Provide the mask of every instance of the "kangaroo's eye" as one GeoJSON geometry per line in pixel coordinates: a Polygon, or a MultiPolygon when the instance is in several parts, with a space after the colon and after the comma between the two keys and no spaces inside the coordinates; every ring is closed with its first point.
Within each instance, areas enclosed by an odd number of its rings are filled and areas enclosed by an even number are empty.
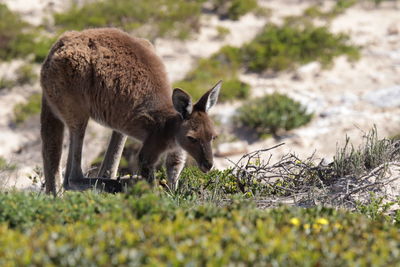
{"type": "Polygon", "coordinates": [[[197,139],[191,136],[187,136],[188,140],[192,143],[196,143],[199,141],[197,139]]]}

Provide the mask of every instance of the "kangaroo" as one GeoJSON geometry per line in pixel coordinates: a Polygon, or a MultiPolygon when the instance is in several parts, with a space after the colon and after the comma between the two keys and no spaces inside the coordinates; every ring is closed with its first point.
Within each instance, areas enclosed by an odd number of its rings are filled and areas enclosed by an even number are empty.
{"type": "Polygon", "coordinates": [[[178,88],[172,89],[166,73],[165,67],[150,42],[144,39],[132,37],[116,28],[87,29],[80,32],[72,31],[64,33],[52,47],[41,68],[40,80],[43,92],[41,111],[41,127],[42,149],[46,193],[56,194],[56,188],[61,180],[60,162],[62,151],[64,125],[68,127],[70,143],[63,184],[64,190],[85,190],[95,183],[97,178],[84,178],[81,166],[82,149],[85,132],[89,117],[113,130],[108,148],[98,174],[105,181],[116,176],[118,166],[127,136],[137,139],[143,144],[138,154],[139,174],[152,184],[154,180],[154,167],[162,154],[167,153],[165,162],[169,186],[175,190],[181,172],[185,164],[187,151],[195,160],[202,172],[208,172],[213,166],[212,140],[216,137],[212,122],[207,113],[216,103],[221,86],[221,80],[194,104],[186,92],[178,88]]]}

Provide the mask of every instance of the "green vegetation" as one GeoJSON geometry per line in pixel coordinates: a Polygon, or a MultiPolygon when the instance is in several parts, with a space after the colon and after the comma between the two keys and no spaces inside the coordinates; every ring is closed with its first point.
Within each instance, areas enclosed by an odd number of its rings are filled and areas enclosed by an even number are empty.
{"type": "Polygon", "coordinates": [[[0,3],[0,16],[2,19],[0,22],[0,60],[10,60],[16,58],[23,58],[32,54],[35,62],[39,63],[43,61],[49,50],[51,45],[55,39],[42,36],[39,29],[34,28],[22,20],[19,14],[10,11],[6,5],[0,3]]]}
{"type": "Polygon", "coordinates": [[[16,81],[15,81],[17,85],[30,84],[34,83],[37,79],[38,78],[36,73],[35,73],[33,69],[33,65],[29,64],[23,64],[16,72],[16,81]]]}
{"type": "Polygon", "coordinates": [[[208,59],[201,59],[195,69],[187,74],[183,80],[174,84],[175,87],[179,87],[185,90],[195,99],[197,99],[216,82],[220,79],[224,80],[223,89],[220,94],[219,101],[223,102],[234,99],[244,99],[248,97],[250,89],[249,85],[243,82],[238,79],[238,69],[240,65],[239,56],[239,49],[229,46],[225,46],[208,59]]]}
{"type": "Polygon", "coordinates": [[[28,99],[26,103],[22,103],[18,104],[14,107],[14,120],[16,124],[20,124],[27,120],[29,117],[40,113],[41,107],[41,101],[42,97],[41,94],[35,94],[31,95],[28,99]]]}
{"type": "Polygon", "coordinates": [[[270,134],[277,135],[280,130],[284,130],[287,131],[301,126],[308,123],[312,119],[312,114],[309,114],[306,110],[299,102],[295,101],[287,96],[277,93],[275,93],[258,99],[252,100],[245,104],[238,110],[238,114],[236,118],[238,125],[247,127],[253,130],[261,136],[265,134],[270,134]]]}
{"type": "Polygon", "coordinates": [[[294,20],[288,20],[283,26],[279,26],[271,24],[267,25],[259,35],[252,41],[242,48],[243,54],[243,62],[247,69],[251,71],[260,72],[269,69],[279,71],[292,68],[299,64],[303,64],[315,61],[319,61],[325,66],[330,65],[335,57],[343,54],[348,56],[349,59],[354,60],[359,59],[359,53],[358,48],[349,44],[349,36],[345,34],[334,34],[330,33],[327,27],[319,27],[315,26],[311,23],[296,19],[294,20]]]}
{"type": "MultiPolygon", "coordinates": [[[[263,210],[257,207],[268,207],[268,200],[279,201],[279,197],[292,197],[301,190],[306,190],[300,195],[309,196],[319,188],[328,189],[330,184],[349,176],[333,176],[334,162],[327,165],[315,165],[311,161],[285,157],[282,161],[265,166],[256,153],[251,153],[244,159],[245,165],[239,163],[235,168],[223,171],[213,170],[205,175],[196,168],[184,168],[177,192],[171,192],[165,185],[165,172],[158,172],[157,177],[161,185],[152,189],[147,183],[139,182],[125,193],[115,194],[105,194],[94,191],[86,192],[66,192],[58,198],[36,193],[10,192],[0,192],[0,266],[22,265],[95,266],[146,265],[156,266],[173,265],[262,265],[266,262],[273,262],[277,265],[292,266],[341,266],[356,265],[391,266],[400,261],[400,231],[400,210],[394,210],[387,216],[388,209],[400,203],[400,199],[387,203],[381,195],[371,194],[370,201],[356,202],[355,212],[322,207],[302,208],[281,206],[263,210]],[[277,173],[282,177],[274,181],[262,180],[264,175],[269,176],[277,173]]],[[[381,141],[377,140],[373,130],[366,138],[366,142],[360,151],[378,151],[381,141]]],[[[388,154],[391,150],[391,157],[382,156],[385,162],[400,160],[400,152],[393,141],[383,148],[388,154]]],[[[368,165],[360,175],[370,172],[374,165],[368,165]]],[[[349,180],[353,184],[357,182],[357,174],[349,180]]],[[[347,158],[352,157],[339,149],[347,158]]],[[[351,202],[347,198],[346,207],[351,202]]]]}
{"type": "Polygon", "coordinates": [[[351,60],[355,60],[359,58],[359,48],[349,44],[349,36],[345,34],[333,34],[329,32],[328,27],[317,27],[308,19],[304,19],[301,17],[292,17],[287,19],[286,23],[281,26],[268,23],[257,37],[240,48],[229,46],[225,46],[209,58],[200,60],[195,68],[187,74],[185,78],[174,85],[181,87],[186,90],[196,98],[200,96],[210,85],[210,81],[224,80],[225,84],[221,93],[221,101],[226,101],[232,99],[244,99],[248,97],[249,93],[249,86],[238,79],[238,74],[240,69],[257,72],[262,72],[267,70],[280,71],[293,68],[301,64],[305,64],[314,61],[319,61],[325,67],[331,65],[334,58],[340,55],[345,55],[351,60]]]}
{"type": "Polygon", "coordinates": [[[15,86],[20,85],[29,84],[33,84],[37,79],[37,75],[33,69],[33,65],[29,64],[25,64],[16,70],[15,74],[16,78],[12,79],[4,76],[0,78],[0,90],[3,89],[10,89],[15,86]]]}
{"type": "Polygon", "coordinates": [[[393,145],[396,140],[390,139],[379,139],[377,133],[376,127],[364,136],[364,144],[357,148],[350,144],[350,140],[347,136],[344,147],[337,150],[336,156],[334,158],[333,164],[336,175],[339,176],[354,175],[359,176],[366,173],[367,170],[371,170],[385,163],[398,159],[400,150],[399,148],[393,145]]]}
{"type": "Polygon", "coordinates": [[[162,266],[167,264],[176,265],[226,265],[233,264],[254,265],[272,262],[281,265],[299,265],[303,266],[332,265],[336,266],[353,264],[381,266],[394,264],[400,260],[400,234],[397,226],[393,225],[384,215],[372,220],[363,215],[323,208],[304,209],[283,207],[267,210],[259,210],[251,202],[235,197],[230,203],[220,206],[209,203],[200,203],[196,200],[177,200],[161,192],[150,192],[145,184],[138,184],[129,194],[107,195],[92,193],[67,193],[61,198],[22,193],[0,193],[0,265],[31,265],[84,266],[93,265],[100,266],[143,265],[162,266]]]}
{"type": "Polygon", "coordinates": [[[238,20],[241,16],[253,11],[256,11],[261,8],[257,5],[257,0],[212,0],[211,2],[213,11],[217,13],[218,14],[220,18],[225,19],[238,20]]]}
{"type": "Polygon", "coordinates": [[[229,35],[230,31],[229,29],[223,26],[218,26],[216,27],[217,33],[217,38],[222,40],[225,39],[226,36],[229,35]]]}
{"type": "Polygon", "coordinates": [[[87,28],[98,27],[109,27],[111,26],[121,28],[127,31],[137,30],[142,36],[152,39],[165,36],[183,38],[189,37],[191,31],[199,28],[199,18],[201,13],[202,1],[182,1],[160,0],[153,1],[125,0],[116,1],[107,0],[103,1],[86,1],[84,5],[77,5],[72,3],[71,7],[66,12],[55,14],[55,25],[65,30],[67,29],[80,30],[87,28]]]}
{"type": "Polygon", "coordinates": [[[14,164],[9,163],[4,157],[0,156],[0,172],[3,171],[15,170],[17,166],[14,164]]]}
{"type": "Polygon", "coordinates": [[[29,39],[30,36],[24,33],[24,31],[29,25],[23,21],[18,14],[11,12],[5,4],[0,3],[0,17],[2,18],[0,22],[0,60],[9,60],[16,57],[22,56],[26,56],[28,53],[26,48],[27,46],[31,47],[31,42],[29,39]]]}
{"type": "Polygon", "coordinates": [[[11,88],[15,85],[15,81],[6,77],[1,77],[0,80],[0,90],[2,89],[6,89],[6,88],[10,89],[11,88]]]}

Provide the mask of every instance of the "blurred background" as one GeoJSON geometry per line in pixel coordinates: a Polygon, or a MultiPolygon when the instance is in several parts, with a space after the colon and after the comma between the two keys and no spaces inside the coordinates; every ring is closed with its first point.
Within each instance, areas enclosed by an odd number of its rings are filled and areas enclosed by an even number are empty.
{"type": "MultiPolygon", "coordinates": [[[[380,137],[400,138],[400,1],[390,0],[230,0],[70,0],[0,0],[0,186],[32,187],[41,177],[41,147],[39,118],[41,94],[38,78],[40,66],[53,42],[66,30],[79,30],[96,27],[118,27],[136,36],[147,38],[155,45],[158,54],[165,63],[172,85],[184,89],[196,99],[220,80],[224,81],[219,103],[211,112],[220,136],[214,145],[216,167],[222,169],[229,167],[245,153],[285,143],[272,151],[273,157],[279,158],[288,153],[295,153],[301,157],[311,156],[328,162],[334,157],[338,147],[343,145],[349,137],[353,145],[359,145],[368,131],[375,127],[380,137]]],[[[110,130],[91,122],[86,134],[83,159],[86,170],[92,169],[100,162],[108,141],[110,130]]],[[[134,155],[139,145],[130,139],[127,144],[121,164],[121,174],[130,173],[134,155]]]]}

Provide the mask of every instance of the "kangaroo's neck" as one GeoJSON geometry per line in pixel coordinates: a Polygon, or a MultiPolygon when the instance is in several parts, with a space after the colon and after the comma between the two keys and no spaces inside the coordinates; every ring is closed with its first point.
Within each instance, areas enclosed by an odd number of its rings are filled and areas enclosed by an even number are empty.
{"type": "Polygon", "coordinates": [[[129,114],[131,115],[124,118],[125,123],[123,125],[126,127],[122,127],[121,131],[128,135],[138,139],[143,142],[145,142],[147,138],[151,138],[161,145],[162,143],[168,146],[174,145],[175,141],[175,136],[178,131],[183,119],[181,117],[172,107],[168,108],[142,111],[135,110],[129,114]]]}

